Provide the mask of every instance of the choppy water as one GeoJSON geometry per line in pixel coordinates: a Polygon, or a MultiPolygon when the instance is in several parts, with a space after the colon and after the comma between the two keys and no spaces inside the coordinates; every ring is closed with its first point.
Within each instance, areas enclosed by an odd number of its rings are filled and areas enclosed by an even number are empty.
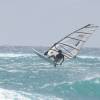
{"type": "MultiPolygon", "coordinates": [[[[55,68],[51,65],[43,60],[33,53],[32,49],[31,48],[33,47],[0,47],[0,100],[100,100],[100,49],[83,49],[76,59],[73,59],[69,61],[65,61],[65,63],[61,66],[57,66],[59,67],[55,68]]],[[[41,53],[43,50],[43,48],[37,48],[38,50],[42,49],[41,53]]]]}

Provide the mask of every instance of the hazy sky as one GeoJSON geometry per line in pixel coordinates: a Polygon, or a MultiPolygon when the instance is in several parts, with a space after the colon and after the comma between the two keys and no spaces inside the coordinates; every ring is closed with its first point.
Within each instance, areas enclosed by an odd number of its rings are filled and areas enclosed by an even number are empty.
{"type": "MultiPolygon", "coordinates": [[[[100,0],[0,0],[0,45],[28,45],[37,46],[41,45],[46,46],[50,45],[58,40],[67,34],[71,32],[80,27],[90,23],[91,24],[99,25],[100,27],[100,0]]],[[[100,49],[100,28],[89,40],[85,45],[85,46],[94,47],[99,47],[100,49]]]]}

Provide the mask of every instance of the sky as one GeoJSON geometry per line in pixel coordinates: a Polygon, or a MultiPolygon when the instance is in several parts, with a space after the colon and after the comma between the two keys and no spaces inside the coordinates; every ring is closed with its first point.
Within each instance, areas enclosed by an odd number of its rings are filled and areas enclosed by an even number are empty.
{"type": "MultiPolygon", "coordinates": [[[[33,46],[49,46],[51,45],[66,35],[83,26],[89,24],[94,24],[100,26],[100,0],[0,0],[0,45],[14,45],[33,46]]],[[[85,45],[85,47],[95,47],[100,48],[100,29],[98,29],[95,34],[94,33],[90,39],[89,39],[85,45]]]]}

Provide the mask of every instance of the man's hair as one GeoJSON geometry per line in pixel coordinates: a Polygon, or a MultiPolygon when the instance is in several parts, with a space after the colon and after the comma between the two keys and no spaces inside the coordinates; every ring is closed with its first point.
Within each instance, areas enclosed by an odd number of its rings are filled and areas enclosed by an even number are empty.
{"type": "Polygon", "coordinates": [[[59,53],[62,53],[62,50],[58,50],[59,53]]]}

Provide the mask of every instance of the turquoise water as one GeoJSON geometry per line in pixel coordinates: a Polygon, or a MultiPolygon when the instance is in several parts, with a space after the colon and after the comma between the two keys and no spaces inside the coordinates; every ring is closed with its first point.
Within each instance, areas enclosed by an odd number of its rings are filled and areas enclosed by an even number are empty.
{"type": "MultiPolygon", "coordinates": [[[[73,59],[69,61],[65,61],[63,65],[56,68],[43,60],[33,53],[32,48],[33,47],[2,47],[4,46],[0,47],[0,100],[100,100],[100,49],[87,48],[83,49],[77,57],[78,58],[73,59]]],[[[46,49],[41,47],[42,48],[35,48],[41,52],[42,52],[46,49]]]]}

